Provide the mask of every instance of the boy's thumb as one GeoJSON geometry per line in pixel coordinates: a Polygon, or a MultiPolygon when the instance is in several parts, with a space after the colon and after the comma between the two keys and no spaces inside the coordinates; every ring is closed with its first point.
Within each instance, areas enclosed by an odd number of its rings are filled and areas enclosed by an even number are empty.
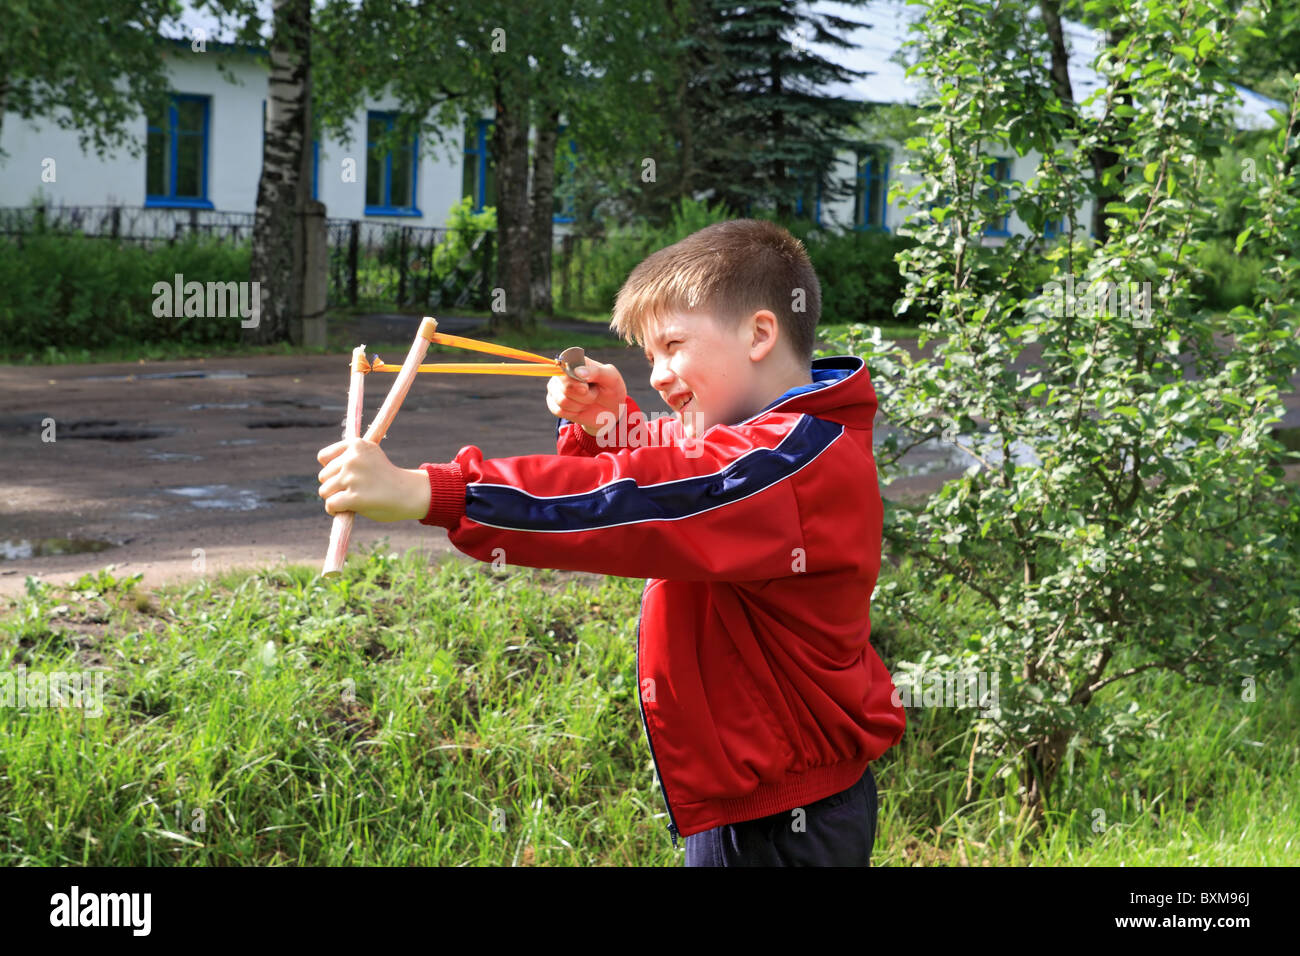
{"type": "Polygon", "coordinates": [[[591,370],[585,365],[575,370],[575,374],[580,378],[586,380],[591,379],[591,370]]]}

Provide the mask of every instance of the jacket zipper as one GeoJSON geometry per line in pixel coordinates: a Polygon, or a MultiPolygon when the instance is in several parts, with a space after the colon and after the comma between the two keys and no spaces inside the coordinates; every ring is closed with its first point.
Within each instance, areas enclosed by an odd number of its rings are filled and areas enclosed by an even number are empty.
{"type": "MultiPolygon", "coordinates": [[[[663,778],[658,768],[657,760],[655,756],[652,738],[645,712],[641,689],[640,652],[642,628],[642,612],[638,616],[636,663],[636,686],[635,691],[638,701],[639,708],[651,754],[657,780],[658,780],[670,820],[668,828],[674,851],[678,849],[677,841],[679,834],[675,821],[663,778]]],[[[642,610],[644,606],[645,594],[649,586],[648,579],[642,595],[642,610]]]]}

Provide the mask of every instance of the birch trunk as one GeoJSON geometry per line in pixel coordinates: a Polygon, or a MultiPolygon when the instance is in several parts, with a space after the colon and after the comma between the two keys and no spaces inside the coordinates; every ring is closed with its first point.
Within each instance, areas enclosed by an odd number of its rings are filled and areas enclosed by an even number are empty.
{"type": "Polygon", "coordinates": [[[310,35],[311,23],[310,0],[274,0],[274,31],[270,46],[270,66],[262,172],[259,180],[251,260],[252,280],[260,284],[260,316],[258,326],[245,330],[246,341],[261,344],[289,341],[301,345],[305,268],[305,243],[303,220],[305,205],[310,196],[310,35]]]}

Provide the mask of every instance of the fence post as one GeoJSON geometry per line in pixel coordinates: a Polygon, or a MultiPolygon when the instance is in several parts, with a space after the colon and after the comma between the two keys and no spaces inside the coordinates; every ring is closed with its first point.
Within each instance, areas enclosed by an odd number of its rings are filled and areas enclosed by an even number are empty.
{"type": "Polygon", "coordinates": [[[304,250],[301,327],[302,331],[301,343],[310,348],[324,348],[327,343],[326,311],[329,279],[328,229],[325,217],[326,207],[323,202],[307,199],[303,214],[304,250]]]}
{"type": "Polygon", "coordinates": [[[406,293],[408,265],[407,261],[408,249],[408,239],[409,227],[402,227],[399,236],[399,276],[397,302],[398,308],[406,304],[406,293]]]}
{"type": "Polygon", "coordinates": [[[482,295],[481,300],[476,307],[480,309],[489,309],[491,305],[492,276],[491,269],[493,261],[493,247],[495,239],[495,231],[487,230],[485,234],[485,240],[482,245],[482,258],[480,269],[482,295]]]}
{"type": "Polygon", "coordinates": [[[429,306],[434,306],[434,304],[442,305],[442,298],[440,294],[436,304],[433,299],[433,286],[437,279],[433,273],[433,252],[438,246],[438,230],[434,229],[432,233],[429,233],[429,286],[425,293],[425,303],[429,306]]]}
{"type": "MultiPolygon", "coordinates": [[[[583,265],[579,265],[577,272],[577,295],[580,308],[586,308],[585,275],[585,269],[583,265]]],[[[583,241],[590,242],[590,237],[583,241]]]]}
{"type": "Polygon", "coordinates": [[[121,217],[121,205],[114,205],[111,211],[111,237],[116,240],[120,237],[121,217]]]}
{"type": "Polygon", "coordinates": [[[561,281],[561,305],[564,310],[569,311],[572,307],[572,294],[570,284],[570,268],[574,247],[574,237],[572,233],[567,233],[562,238],[561,281]]]}
{"type": "Polygon", "coordinates": [[[357,287],[358,255],[360,222],[354,219],[349,226],[348,273],[347,291],[349,304],[354,307],[357,305],[357,287]]]}

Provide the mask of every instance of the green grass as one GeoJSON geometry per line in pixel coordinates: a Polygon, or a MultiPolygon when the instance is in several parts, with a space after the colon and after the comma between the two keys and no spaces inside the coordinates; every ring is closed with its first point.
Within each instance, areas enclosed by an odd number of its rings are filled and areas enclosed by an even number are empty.
{"type": "MultiPolygon", "coordinates": [[[[0,363],[21,366],[52,366],[70,364],[83,364],[272,356],[347,354],[360,342],[351,342],[342,323],[350,321],[353,317],[341,311],[332,317],[327,347],[311,348],[284,343],[262,346],[234,343],[223,345],[184,344],[165,341],[133,343],[129,345],[69,350],[47,347],[42,352],[0,353],[0,363]]],[[[489,337],[484,327],[469,336],[548,355],[574,345],[590,349],[618,347],[624,343],[606,333],[609,316],[592,313],[557,315],[557,318],[592,322],[593,331],[588,334],[542,329],[531,335],[511,332],[489,337]]],[[[410,346],[410,340],[365,342],[368,353],[379,353],[388,361],[399,361],[410,346]]],[[[497,358],[435,344],[430,350],[431,354],[456,355],[458,361],[499,361],[497,358]]],[[[886,339],[915,338],[918,330],[904,326],[884,326],[881,333],[886,339]]],[[[847,324],[822,324],[817,331],[822,342],[849,329],[847,324]]],[[[489,314],[457,309],[456,314],[487,320],[489,314]]]]}
{"type": "Polygon", "coordinates": [[[1280,681],[1250,704],[1240,699],[1240,688],[1189,688],[1173,675],[1163,673],[1124,687],[1123,694],[1165,711],[1162,738],[1145,742],[1132,760],[1108,757],[1101,746],[1087,750],[1057,785],[1044,837],[1036,841],[1018,821],[1019,803],[992,771],[974,774],[968,800],[966,764],[973,742],[970,733],[942,735],[923,710],[909,710],[908,734],[876,772],[881,791],[880,837],[872,861],[881,865],[1196,866],[1296,865],[1300,860],[1300,747],[1293,731],[1300,714],[1300,678],[1280,681]]]}
{"type": "Polygon", "coordinates": [[[6,751],[0,773],[0,859],[6,864],[374,864],[671,862],[666,830],[648,818],[662,811],[637,726],[632,642],[639,586],[612,578],[594,592],[540,573],[499,573],[453,560],[436,570],[376,553],[337,584],[321,585],[314,569],[300,567],[206,581],[150,599],[108,573],[87,577],[58,599],[33,599],[2,621],[0,642],[33,670],[71,670],[101,659],[111,670],[102,720],[68,708],[0,709],[6,751]],[[193,810],[202,810],[204,830],[192,830],[193,810]]]}
{"type": "MultiPolygon", "coordinates": [[[[389,555],[382,546],[354,556],[342,578],[324,583],[314,568],[292,566],[214,577],[150,593],[105,569],[61,590],[29,580],[28,594],[0,611],[0,650],[30,672],[104,667],[107,674],[102,718],[72,708],[0,707],[0,865],[262,864],[267,865],[681,865],[669,842],[635,699],[635,633],[641,582],[489,566],[451,558],[432,568],[416,553],[389,555]]],[[[1147,743],[1131,761],[1087,749],[1061,787],[1044,840],[1030,840],[1015,824],[1015,800],[992,772],[976,775],[966,800],[967,733],[954,732],[952,712],[912,710],[903,743],[873,765],[882,799],[874,863],[1087,865],[1293,863],[1300,858],[1300,762],[1294,730],[1300,714],[1300,682],[1293,678],[1258,688],[1256,703],[1243,703],[1237,688],[1186,687],[1171,677],[1154,677],[1122,688],[1169,711],[1165,739],[1147,743]],[[1107,826],[1092,831],[1098,808],[1107,826]]],[[[874,623],[884,658],[934,635],[882,617],[874,623]]],[[[911,572],[885,563],[885,577],[911,572]]]]}
{"type": "Polygon", "coordinates": [[[61,349],[48,345],[40,352],[6,353],[0,355],[0,364],[20,366],[52,366],[72,364],[113,363],[144,361],[163,361],[218,357],[238,357],[260,355],[285,355],[326,354],[327,349],[298,347],[285,343],[266,346],[248,346],[238,343],[217,346],[209,345],[176,343],[163,340],[89,349],[61,349]]]}
{"type": "MultiPolygon", "coordinates": [[[[67,350],[48,347],[39,353],[0,354],[0,363],[23,366],[160,361],[233,357],[347,354],[359,343],[352,341],[345,327],[335,320],[328,332],[329,345],[322,347],[295,346],[288,343],[260,346],[237,343],[214,345],[176,343],[164,341],[135,343],[125,346],[67,350]]],[[[621,343],[610,335],[558,332],[544,328],[531,335],[511,332],[488,336],[485,329],[469,333],[473,337],[544,354],[557,353],[567,347],[578,346],[588,349],[616,347],[621,343]]],[[[379,352],[387,361],[400,361],[410,347],[410,339],[399,341],[370,341],[365,343],[368,353],[379,352]]],[[[500,361],[500,358],[435,344],[430,349],[431,354],[456,355],[458,361],[500,361]]],[[[346,322],[350,317],[338,316],[346,322]]]]}

